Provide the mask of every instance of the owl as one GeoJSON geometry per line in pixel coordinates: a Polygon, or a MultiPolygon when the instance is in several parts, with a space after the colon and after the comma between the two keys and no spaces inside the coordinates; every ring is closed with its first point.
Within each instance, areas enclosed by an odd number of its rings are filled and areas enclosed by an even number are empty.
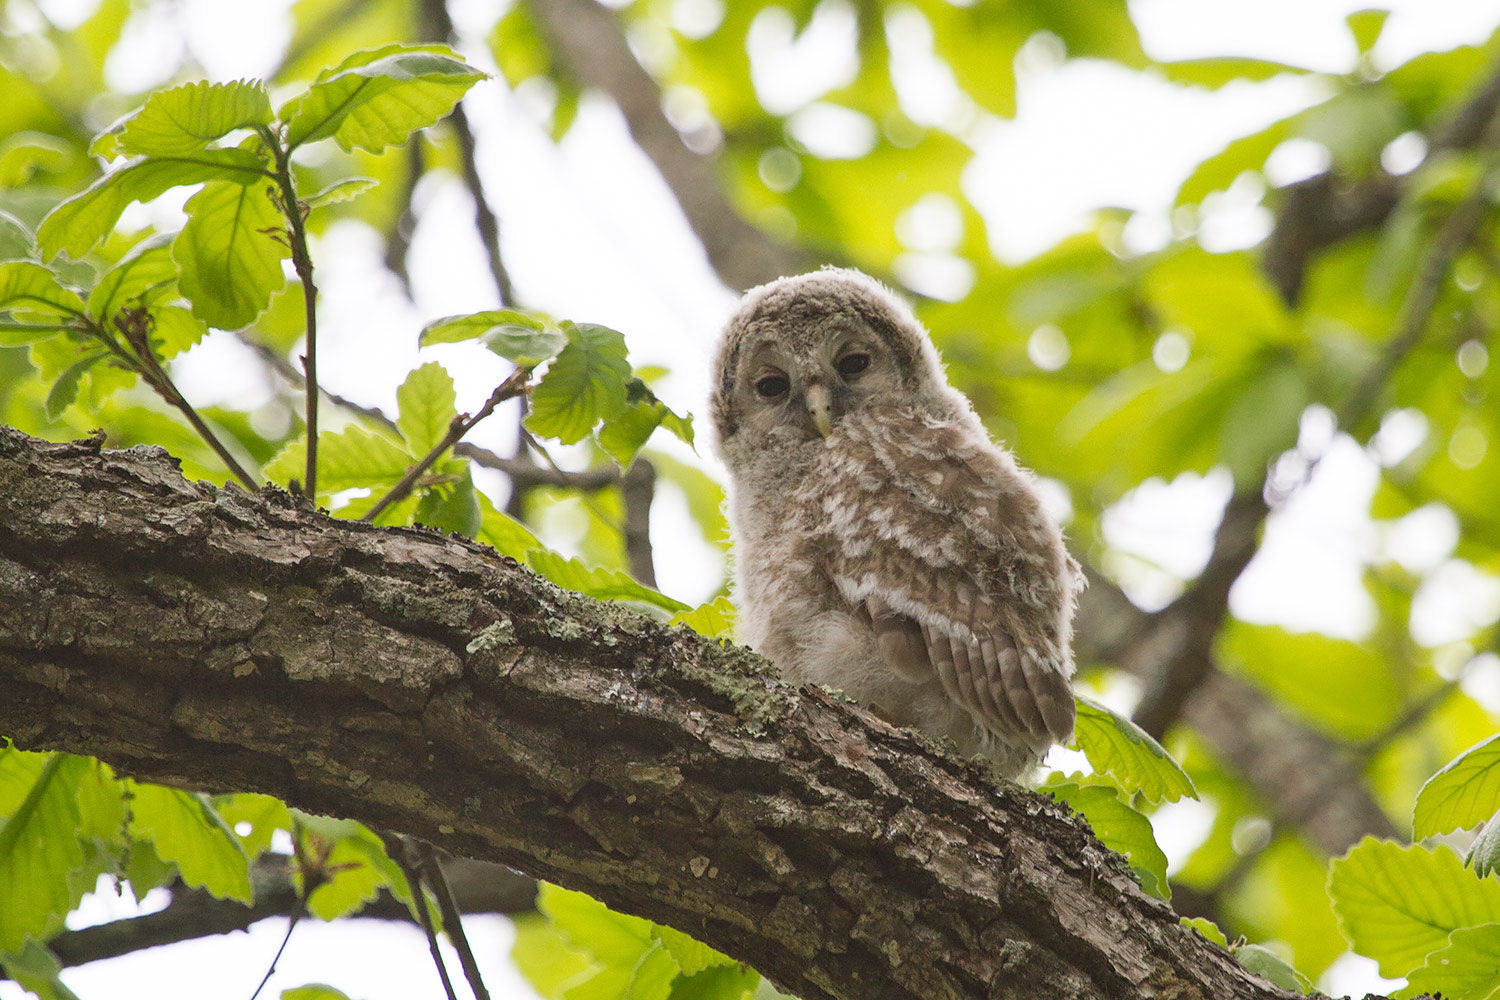
{"type": "Polygon", "coordinates": [[[1054,742],[1067,741],[1073,729],[1071,621],[1083,577],[1025,470],[990,440],[966,398],[947,384],[936,350],[909,308],[880,283],[857,271],[830,268],[761,285],[747,293],[718,341],[710,406],[718,454],[729,471],[734,593],[743,641],[772,660],[789,682],[837,688],[896,723],[952,739],[965,755],[983,754],[1009,779],[1030,774],[1054,742]]]}

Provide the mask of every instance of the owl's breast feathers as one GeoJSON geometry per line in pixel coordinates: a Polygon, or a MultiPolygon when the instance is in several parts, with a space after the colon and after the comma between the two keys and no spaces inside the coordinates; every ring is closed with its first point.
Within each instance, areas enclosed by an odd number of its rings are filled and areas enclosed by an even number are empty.
{"type": "Polygon", "coordinates": [[[933,418],[905,406],[880,406],[842,417],[798,489],[806,508],[821,511],[815,530],[823,566],[854,613],[870,623],[886,666],[903,679],[917,684],[937,678],[947,693],[998,739],[1042,749],[1071,735],[1074,719],[1069,641],[1079,575],[1028,476],[976,426],[933,418]]]}

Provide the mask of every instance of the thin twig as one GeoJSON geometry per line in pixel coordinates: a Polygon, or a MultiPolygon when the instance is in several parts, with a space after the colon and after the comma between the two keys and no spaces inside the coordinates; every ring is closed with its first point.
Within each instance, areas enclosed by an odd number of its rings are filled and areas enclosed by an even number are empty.
{"type": "Polygon", "coordinates": [[[433,846],[425,841],[415,841],[420,869],[423,878],[433,890],[443,917],[445,929],[459,956],[464,973],[476,1000],[491,1000],[482,980],[478,966],[463,928],[461,916],[438,860],[433,846]]]}
{"type": "Polygon", "coordinates": [[[426,897],[423,891],[419,872],[413,864],[408,851],[408,840],[397,834],[381,834],[388,854],[395,861],[405,877],[413,902],[413,907],[417,912],[428,942],[429,950],[443,985],[447,1000],[458,1000],[442,957],[438,940],[426,897]]]}
{"type": "Polygon", "coordinates": [[[317,336],[316,323],[317,288],[313,279],[313,265],[308,247],[304,208],[297,197],[290,161],[290,151],[268,126],[262,126],[257,129],[274,156],[280,192],[278,200],[287,224],[287,240],[295,271],[303,287],[305,311],[306,349],[302,359],[305,375],[305,419],[307,446],[304,495],[310,499],[316,499],[316,485],[318,429],[318,403],[316,357],[317,336]]]}
{"type": "Polygon", "coordinates": [[[249,999],[255,1000],[273,975],[295,928],[306,909],[305,894],[299,901],[297,910],[293,912],[285,935],[268,969],[249,999]]]}
{"type": "MultiPolygon", "coordinates": [[[[480,410],[472,416],[460,415],[453,419],[445,436],[417,463],[410,468],[400,481],[383,496],[363,515],[362,520],[370,522],[390,506],[406,497],[423,473],[451,448],[474,426],[487,417],[503,402],[523,392],[531,372],[530,368],[523,367],[517,369],[498,386],[480,410]]],[[[316,394],[310,388],[309,395],[316,394]]]]}

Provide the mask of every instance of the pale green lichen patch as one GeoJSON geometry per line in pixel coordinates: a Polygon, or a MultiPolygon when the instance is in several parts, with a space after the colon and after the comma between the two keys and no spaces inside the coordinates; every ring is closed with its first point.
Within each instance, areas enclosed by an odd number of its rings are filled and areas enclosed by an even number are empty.
{"type": "Polygon", "coordinates": [[[736,646],[711,647],[705,639],[703,648],[706,655],[687,659],[680,667],[683,673],[729,701],[736,716],[752,735],[761,735],[771,722],[785,715],[790,703],[788,689],[776,677],[766,660],[745,648],[736,646]]]}
{"type": "Polygon", "coordinates": [[[515,627],[509,617],[503,617],[488,625],[466,645],[466,652],[472,655],[495,652],[499,647],[513,646],[516,641],[515,627]]]}

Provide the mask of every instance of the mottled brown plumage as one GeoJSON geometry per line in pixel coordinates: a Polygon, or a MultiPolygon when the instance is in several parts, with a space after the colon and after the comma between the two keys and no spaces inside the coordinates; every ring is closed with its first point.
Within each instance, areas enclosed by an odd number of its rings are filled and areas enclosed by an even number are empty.
{"type": "Polygon", "coordinates": [[[730,510],[742,638],[772,659],[791,682],[828,684],[874,706],[895,721],[953,738],[964,752],[985,752],[1007,776],[1021,777],[1073,729],[1071,616],[1082,578],[1026,472],[988,438],[965,398],[947,385],[929,338],[905,305],[875,281],[855,271],[829,269],[772,283],[749,292],[719,341],[712,409],[719,450],[732,476],[730,510]]]}

